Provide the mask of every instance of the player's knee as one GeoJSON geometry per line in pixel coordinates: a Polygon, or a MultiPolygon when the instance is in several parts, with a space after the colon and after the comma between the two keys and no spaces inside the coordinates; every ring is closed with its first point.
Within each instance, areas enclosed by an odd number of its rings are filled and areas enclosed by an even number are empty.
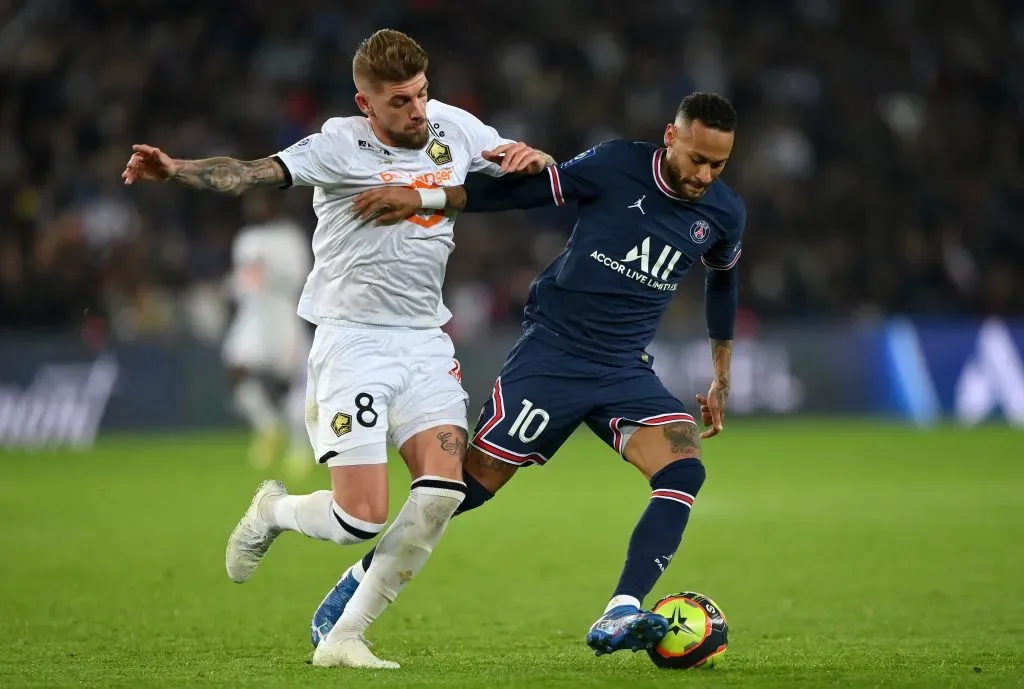
{"type": "Polygon", "coordinates": [[[383,523],[387,521],[388,515],[388,506],[386,502],[367,499],[339,501],[336,495],[333,502],[341,509],[356,519],[372,523],[383,523]]]}
{"type": "Polygon", "coordinates": [[[331,505],[331,516],[334,528],[332,532],[331,540],[341,545],[345,545],[363,543],[376,537],[386,526],[387,516],[387,506],[382,509],[368,503],[358,503],[347,508],[340,505],[335,498],[331,505]]]}
{"type": "Polygon", "coordinates": [[[445,425],[427,429],[412,436],[401,445],[400,452],[407,465],[412,476],[435,476],[450,480],[461,481],[467,444],[467,434],[465,429],[452,425],[445,425]]]}
{"type": "MultiPolygon", "coordinates": [[[[367,464],[336,465],[330,467],[333,502],[338,508],[355,519],[374,524],[382,524],[387,521],[388,511],[388,480],[386,463],[373,463],[367,464]]],[[[368,451],[367,456],[373,456],[368,451]]]]}
{"type": "Polygon", "coordinates": [[[691,423],[673,423],[660,426],[643,426],[635,430],[627,442],[623,455],[630,463],[637,467],[648,480],[677,459],[690,459],[700,462],[700,433],[696,425],[691,423]]]}
{"type": "Polygon", "coordinates": [[[467,451],[463,468],[464,480],[469,484],[471,477],[475,483],[492,495],[495,493],[513,477],[518,469],[516,465],[496,459],[482,452],[473,445],[467,451]]]}
{"type": "Polygon", "coordinates": [[[675,460],[654,474],[650,479],[650,485],[654,492],[654,496],[680,500],[691,506],[693,501],[706,479],[706,470],[702,462],[695,458],[690,457],[675,460]]]}
{"type": "Polygon", "coordinates": [[[388,511],[387,493],[385,491],[380,494],[369,490],[362,494],[355,494],[351,491],[345,491],[333,490],[333,501],[335,506],[346,514],[357,520],[377,524],[381,524],[387,521],[388,511]]]}
{"type": "Polygon", "coordinates": [[[492,490],[479,481],[471,472],[465,471],[463,475],[463,481],[466,486],[466,495],[454,514],[461,514],[481,506],[493,497],[496,489],[492,490]]]}
{"type": "Polygon", "coordinates": [[[438,432],[437,436],[439,452],[434,454],[435,460],[441,468],[444,476],[457,480],[462,480],[463,466],[468,446],[468,432],[464,429],[453,425],[438,432]]]}

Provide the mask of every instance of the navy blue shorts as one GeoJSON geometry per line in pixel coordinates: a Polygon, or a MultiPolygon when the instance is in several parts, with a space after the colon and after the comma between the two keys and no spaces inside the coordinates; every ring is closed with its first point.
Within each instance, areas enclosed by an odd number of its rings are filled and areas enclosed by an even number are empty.
{"type": "Polygon", "coordinates": [[[537,338],[525,336],[510,351],[496,381],[490,399],[483,407],[470,444],[490,456],[520,466],[546,463],[581,423],[585,423],[603,440],[621,455],[624,448],[624,431],[631,426],[651,426],[683,422],[696,423],[683,404],[667,390],[650,367],[642,365],[618,366],[593,361],[567,352],[537,338]]]}

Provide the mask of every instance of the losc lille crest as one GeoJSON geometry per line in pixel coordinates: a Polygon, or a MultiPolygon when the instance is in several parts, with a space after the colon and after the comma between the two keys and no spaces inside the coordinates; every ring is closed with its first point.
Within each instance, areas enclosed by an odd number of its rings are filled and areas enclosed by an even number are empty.
{"type": "Polygon", "coordinates": [[[443,143],[436,139],[432,139],[427,148],[427,154],[434,163],[438,165],[445,165],[451,163],[453,159],[449,145],[443,143]]]}
{"type": "Polygon", "coordinates": [[[339,437],[348,434],[352,428],[352,417],[348,414],[339,412],[334,415],[331,422],[332,431],[339,437]]]}

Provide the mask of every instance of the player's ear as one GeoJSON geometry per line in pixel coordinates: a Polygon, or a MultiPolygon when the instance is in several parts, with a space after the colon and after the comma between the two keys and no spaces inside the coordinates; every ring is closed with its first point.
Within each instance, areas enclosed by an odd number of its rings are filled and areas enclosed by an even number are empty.
{"type": "Polygon", "coordinates": [[[675,127],[674,123],[668,123],[666,127],[664,135],[664,143],[666,147],[671,147],[673,141],[675,137],[675,127]]]}
{"type": "Polygon", "coordinates": [[[372,116],[374,110],[362,92],[357,92],[354,99],[361,112],[368,116],[372,116]]]}

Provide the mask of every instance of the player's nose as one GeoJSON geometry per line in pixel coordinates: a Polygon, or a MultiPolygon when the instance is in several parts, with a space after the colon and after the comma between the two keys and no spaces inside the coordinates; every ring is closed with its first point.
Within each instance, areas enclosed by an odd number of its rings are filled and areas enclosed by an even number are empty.
{"type": "Polygon", "coordinates": [[[705,186],[710,184],[712,180],[712,176],[710,166],[704,165],[699,167],[697,177],[705,186]]]}

